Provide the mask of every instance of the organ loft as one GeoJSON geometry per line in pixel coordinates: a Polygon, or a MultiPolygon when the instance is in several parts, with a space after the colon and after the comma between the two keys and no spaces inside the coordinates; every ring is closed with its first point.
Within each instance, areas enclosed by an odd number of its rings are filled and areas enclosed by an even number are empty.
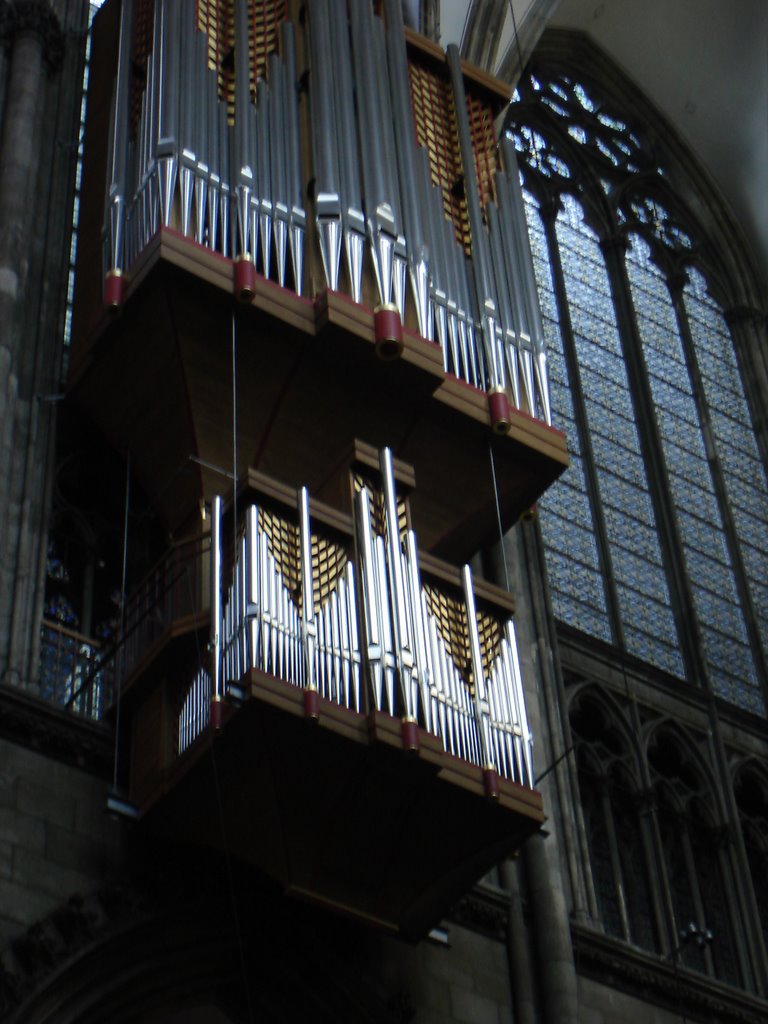
{"type": "Polygon", "coordinates": [[[113,717],[118,734],[113,801],[146,833],[225,850],[275,881],[285,892],[414,938],[423,937],[470,884],[542,826],[545,813],[532,770],[531,743],[510,593],[483,579],[473,558],[527,512],[568,464],[564,437],[551,422],[545,349],[513,142],[494,129],[510,95],[503,84],[404,27],[399,3],[275,0],[109,0],[94,21],[69,384],[72,399],[105,445],[125,459],[123,563],[135,566],[130,580],[123,572],[119,638],[112,660],[80,678],[73,700],[113,717]]]}

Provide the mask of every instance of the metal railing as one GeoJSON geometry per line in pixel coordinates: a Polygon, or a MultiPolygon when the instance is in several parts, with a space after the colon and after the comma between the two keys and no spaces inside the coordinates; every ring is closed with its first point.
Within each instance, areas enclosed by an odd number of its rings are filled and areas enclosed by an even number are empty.
{"type": "Polygon", "coordinates": [[[204,536],[174,546],[131,593],[126,602],[124,637],[119,649],[115,654],[121,679],[127,678],[154,646],[168,635],[174,625],[206,609],[208,592],[207,586],[209,537],[204,536]]]}
{"type": "Polygon", "coordinates": [[[147,575],[127,599],[123,632],[115,643],[105,646],[54,621],[44,620],[41,633],[40,692],[42,697],[77,714],[100,720],[116,698],[117,690],[153,649],[181,625],[192,620],[206,609],[208,597],[208,553],[211,539],[205,536],[192,541],[175,545],[147,575]]]}
{"type": "Polygon", "coordinates": [[[41,632],[40,679],[40,694],[43,698],[76,714],[95,720],[100,719],[112,701],[114,682],[113,662],[104,660],[104,653],[99,644],[92,639],[67,628],[59,623],[43,619],[41,632]]]}

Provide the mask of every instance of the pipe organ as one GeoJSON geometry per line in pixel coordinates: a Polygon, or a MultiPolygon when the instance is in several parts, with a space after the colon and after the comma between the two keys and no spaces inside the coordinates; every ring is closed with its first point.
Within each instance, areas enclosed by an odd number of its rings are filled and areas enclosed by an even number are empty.
{"type": "Polygon", "coordinates": [[[142,581],[132,579],[114,668],[127,753],[119,771],[142,828],[192,843],[224,848],[295,894],[415,938],[424,934],[473,881],[542,824],[511,596],[471,573],[467,560],[529,509],[568,463],[564,437],[550,422],[546,355],[514,147],[493,134],[505,87],[404,28],[398,0],[108,0],[94,20],[69,389],[71,397],[122,453],[172,546],[142,581]]]}
{"type": "Polygon", "coordinates": [[[492,121],[499,108],[467,76],[455,46],[444,59],[407,45],[399,2],[386,0],[380,18],[369,3],[317,0],[304,5],[295,24],[284,2],[253,4],[248,0],[201,2],[124,0],[121,7],[105,218],[105,300],[114,307],[122,302],[125,275],[160,227],[173,229],[234,263],[234,290],[243,301],[253,298],[256,271],[301,295],[306,288],[305,252],[311,246],[315,265],[310,290],[323,286],[396,313],[400,323],[414,322],[421,337],[439,344],[445,371],[490,394],[493,425],[504,431],[509,423],[506,402],[550,423],[545,344],[532,275],[514,146],[496,146],[492,121]],[[303,133],[299,89],[306,89],[309,126],[303,133]],[[297,32],[305,72],[298,78],[297,32]]]}

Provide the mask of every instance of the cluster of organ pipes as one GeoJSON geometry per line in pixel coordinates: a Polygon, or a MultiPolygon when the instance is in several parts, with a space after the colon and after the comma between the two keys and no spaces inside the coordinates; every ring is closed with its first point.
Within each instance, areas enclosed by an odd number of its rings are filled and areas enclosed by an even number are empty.
{"type": "Polygon", "coordinates": [[[265,277],[274,271],[281,285],[288,283],[288,251],[294,289],[301,294],[306,216],[302,203],[298,100],[294,26],[289,20],[280,25],[280,52],[269,56],[269,81],[258,79],[255,105],[251,98],[249,62],[249,0],[235,0],[234,53],[235,83],[234,124],[226,98],[220,98],[218,69],[209,66],[207,36],[197,27],[197,5],[187,0],[155,0],[151,51],[148,56],[135,138],[131,136],[131,49],[135,0],[122,0],[118,63],[114,94],[105,225],[107,276],[123,274],[162,225],[178,227],[183,234],[226,257],[259,261],[265,277]]]}
{"type": "Polygon", "coordinates": [[[226,696],[251,669],[257,669],[358,713],[371,708],[419,725],[440,739],[447,753],[533,788],[532,740],[527,721],[514,626],[510,619],[504,626],[497,654],[488,668],[484,667],[470,567],[463,566],[462,581],[473,690],[455,663],[421,586],[415,535],[409,530],[401,538],[390,451],[381,451],[385,530],[382,535],[373,530],[367,489],[363,488],[356,496],[355,523],[359,564],[347,561],[323,603],[315,601],[308,493],[304,487],[298,492],[300,608],[282,576],[256,506],[247,509],[245,533],[239,541],[227,595],[221,594],[221,504],[216,498],[212,514],[211,672],[199,671],[183,703],[179,721],[179,754],[209,725],[210,703],[226,696]]]}
{"type": "Polygon", "coordinates": [[[494,175],[495,198],[481,207],[460,57],[456,47],[448,47],[448,66],[452,85],[471,238],[471,257],[467,256],[445,214],[441,189],[432,183],[427,152],[417,144],[400,0],[383,0],[383,21],[368,0],[312,0],[306,6],[312,168],[302,165],[294,24],[285,19],[280,26],[280,53],[268,56],[268,81],[260,77],[252,93],[249,50],[250,0],[234,0],[234,115],[219,90],[218,69],[209,67],[207,37],[197,26],[197,5],[186,0],[155,0],[152,38],[137,127],[132,138],[131,67],[133,0],[122,0],[119,59],[115,86],[105,225],[106,282],[118,280],[160,227],[173,225],[198,243],[238,262],[246,261],[301,294],[307,236],[306,183],[312,178],[316,236],[327,286],[334,291],[346,286],[355,302],[362,300],[365,267],[372,271],[379,304],[396,306],[404,323],[407,303],[412,303],[420,335],[441,345],[445,370],[488,393],[507,390],[517,407],[551,422],[545,347],[514,146],[505,135],[500,146],[504,169],[494,175]]]}
{"type": "Polygon", "coordinates": [[[204,668],[200,667],[184,697],[179,714],[178,727],[178,754],[183,753],[208,727],[210,720],[210,711],[212,692],[210,673],[204,668]]]}

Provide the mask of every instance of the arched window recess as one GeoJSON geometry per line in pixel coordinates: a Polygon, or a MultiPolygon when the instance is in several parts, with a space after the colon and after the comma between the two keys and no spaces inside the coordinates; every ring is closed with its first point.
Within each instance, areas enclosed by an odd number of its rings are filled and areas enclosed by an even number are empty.
{"type": "Polygon", "coordinates": [[[688,737],[673,724],[664,722],[654,729],[649,739],[647,759],[655,802],[654,821],[668,928],[669,955],[678,963],[734,985],[750,984],[743,927],[736,902],[731,898],[734,888],[732,850],[724,812],[712,774],[688,737]]]}
{"type": "Polygon", "coordinates": [[[571,703],[570,718],[575,745],[582,816],[588,851],[587,887],[597,921],[607,934],[650,951],[658,951],[660,919],[654,908],[659,902],[649,867],[652,862],[652,836],[647,819],[647,809],[640,777],[636,742],[623,712],[611,698],[593,686],[579,691],[571,703]]]}
{"type": "Polygon", "coordinates": [[[755,930],[752,937],[753,957],[758,975],[768,956],[768,772],[763,764],[750,759],[739,766],[735,774],[733,788],[743,841],[744,853],[749,871],[744,881],[745,886],[744,899],[756,918],[751,924],[755,930]]]}
{"type": "Polygon", "coordinates": [[[669,128],[605,61],[589,51],[585,65],[607,69],[608,88],[575,69],[579,56],[563,59],[562,47],[553,63],[538,56],[519,83],[506,125],[515,142],[527,199],[533,253],[548,345],[555,420],[569,436],[572,463],[562,481],[543,499],[541,521],[554,608],[558,619],[747,710],[764,716],[768,691],[768,559],[759,540],[768,528],[768,480],[752,414],[758,407],[744,356],[736,350],[724,311],[752,289],[744,261],[721,230],[728,217],[689,156],[685,167],[682,144],[673,145],[669,128]]]}

